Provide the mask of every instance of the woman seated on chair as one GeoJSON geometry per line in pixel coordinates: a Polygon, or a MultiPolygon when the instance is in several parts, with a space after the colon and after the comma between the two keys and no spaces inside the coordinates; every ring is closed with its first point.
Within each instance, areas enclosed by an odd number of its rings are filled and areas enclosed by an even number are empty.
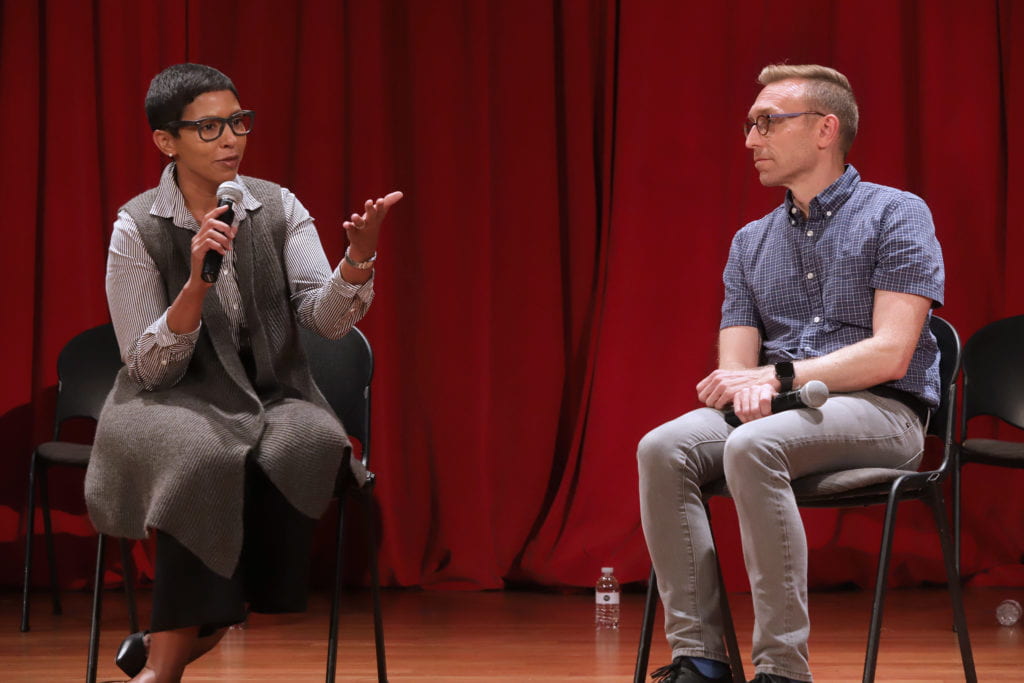
{"type": "Polygon", "coordinates": [[[112,318],[124,364],[101,415],[86,481],[86,496],[91,519],[100,532],[118,537],[143,538],[152,531],[157,543],[150,635],[134,634],[124,643],[116,661],[136,681],[179,681],[187,664],[214,646],[230,625],[244,620],[247,606],[256,613],[304,611],[312,528],[330,499],[339,467],[351,468],[357,480],[364,473],[352,455],[344,429],[313,382],[299,340],[298,324],[329,338],[340,338],[363,316],[373,299],[373,267],[381,221],[402,195],[398,191],[364,205],[364,212],[343,223],[350,246],[332,273],[309,213],[290,191],[272,183],[238,175],[255,114],[242,108],[232,81],[218,70],[195,63],[169,67],[153,78],[145,104],[155,146],[169,159],[157,187],[129,201],[118,213],[109,250],[106,284],[112,318]],[[240,187],[232,207],[218,205],[218,187],[230,180],[240,187]],[[231,208],[234,221],[221,220],[231,208]]]}

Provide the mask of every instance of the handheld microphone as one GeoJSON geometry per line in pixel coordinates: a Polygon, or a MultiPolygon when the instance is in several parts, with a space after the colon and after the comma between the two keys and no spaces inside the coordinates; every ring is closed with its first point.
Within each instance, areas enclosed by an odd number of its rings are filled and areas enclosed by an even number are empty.
{"type": "MultiPolygon", "coordinates": [[[[826,402],[829,396],[829,390],[823,382],[816,380],[811,380],[798,390],[791,391],[776,395],[771,401],[771,410],[773,414],[788,410],[799,408],[818,408],[826,402]]],[[[724,411],[725,420],[730,426],[737,427],[743,424],[731,408],[724,411]]]]}
{"type": "MultiPolygon", "coordinates": [[[[217,188],[218,207],[227,206],[227,210],[217,219],[229,225],[235,225],[234,203],[242,201],[243,189],[236,181],[225,181],[217,188]]],[[[205,254],[202,266],[201,277],[204,282],[213,283],[217,281],[223,260],[223,255],[212,249],[205,254]]]]}

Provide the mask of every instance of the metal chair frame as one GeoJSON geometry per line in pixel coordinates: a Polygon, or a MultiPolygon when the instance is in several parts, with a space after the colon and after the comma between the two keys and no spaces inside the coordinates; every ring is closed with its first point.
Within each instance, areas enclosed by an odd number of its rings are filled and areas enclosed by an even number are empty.
{"type": "MultiPolygon", "coordinates": [[[[361,443],[363,466],[369,466],[370,446],[370,385],[373,373],[373,351],[364,334],[358,328],[354,328],[340,340],[328,340],[300,328],[300,333],[314,380],[350,435],[361,443]]],[[[344,513],[346,497],[351,493],[358,493],[367,507],[368,533],[371,547],[369,561],[374,617],[374,630],[378,683],[387,683],[386,663],[379,581],[376,533],[370,508],[376,476],[370,471],[361,487],[356,484],[343,463],[337,482],[335,495],[338,499],[334,579],[330,616],[326,674],[326,683],[333,683],[336,678],[340,604],[342,585],[344,513]]],[[[96,683],[100,620],[102,608],[102,572],[105,537],[100,533],[99,538],[93,596],[92,617],[86,683],[96,683]]]]}
{"type": "Polygon", "coordinates": [[[974,333],[964,346],[963,359],[963,396],[961,408],[960,438],[956,464],[953,474],[953,516],[955,557],[959,576],[961,559],[962,469],[966,464],[973,463],[999,467],[1024,468],[1024,447],[1013,454],[987,452],[985,447],[1011,445],[997,440],[985,440],[981,442],[969,442],[968,429],[971,419],[981,416],[990,416],[1018,429],[1024,429],[1024,355],[1021,350],[1021,342],[1024,337],[1024,314],[989,323],[974,333]]]}
{"type": "MultiPolygon", "coordinates": [[[[325,339],[305,330],[301,330],[303,342],[315,381],[350,435],[360,442],[363,466],[369,467],[371,439],[371,383],[374,366],[372,348],[362,331],[355,327],[339,341],[325,339]]],[[[376,532],[372,511],[372,495],[376,480],[375,474],[367,469],[367,479],[360,488],[351,478],[340,475],[335,495],[338,499],[335,571],[330,620],[330,629],[326,683],[335,681],[337,663],[338,625],[342,584],[344,513],[347,496],[352,493],[358,494],[366,509],[368,538],[370,542],[369,565],[374,616],[374,632],[378,681],[383,683],[387,681],[385,649],[378,569],[376,532]]]]}
{"type": "MultiPolygon", "coordinates": [[[[862,682],[874,682],[893,537],[898,504],[905,500],[923,500],[932,511],[939,534],[954,617],[954,627],[957,633],[966,682],[976,683],[977,679],[963,605],[961,589],[943,494],[943,483],[955,472],[956,448],[953,439],[953,431],[956,397],[956,380],[960,367],[960,341],[955,329],[942,318],[932,316],[930,326],[939,344],[942,403],[929,422],[928,434],[942,439],[944,446],[942,462],[936,470],[917,472],[894,471],[891,483],[876,484],[828,496],[797,496],[798,505],[805,507],[841,508],[885,504],[886,509],[862,682]]],[[[645,679],[658,596],[655,571],[652,566],[648,588],[633,683],[642,683],[645,679]]],[[[744,683],[745,679],[725,590],[722,583],[722,608],[726,644],[735,683],[744,683]]],[[[712,495],[728,494],[719,481],[705,487],[705,500],[712,495]]],[[[794,490],[799,488],[800,479],[793,481],[794,490]]]]}
{"type": "MultiPolygon", "coordinates": [[[[121,364],[117,343],[112,326],[108,323],[79,333],[63,347],[57,359],[58,391],[52,440],[35,447],[30,461],[28,482],[25,554],[23,578],[21,632],[30,631],[30,588],[35,530],[36,494],[38,488],[42,513],[50,582],[53,615],[62,615],[62,609],[58,584],[49,498],[48,471],[51,467],[62,466],[84,469],[88,466],[89,446],[60,441],[63,426],[66,421],[77,418],[87,418],[96,421],[121,364]]],[[[136,630],[138,622],[133,587],[133,573],[128,540],[122,540],[120,547],[125,577],[124,588],[129,608],[129,624],[136,630]]]]}

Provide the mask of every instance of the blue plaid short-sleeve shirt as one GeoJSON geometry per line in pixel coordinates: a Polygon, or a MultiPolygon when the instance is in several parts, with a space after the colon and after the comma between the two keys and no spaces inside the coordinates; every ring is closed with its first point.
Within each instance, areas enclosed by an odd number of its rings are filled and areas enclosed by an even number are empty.
{"type": "MultiPolygon", "coordinates": [[[[764,217],[745,226],[734,237],[724,275],[725,290],[721,326],[757,326],[763,338],[762,354],[766,363],[822,356],[870,337],[875,289],[918,295],[932,299],[934,308],[942,305],[944,285],[943,261],[930,212],[923,200],[911,193],[862,181],[854,167],[848,164],[843,175],[810,202],[806,219],[787,193],[785,203],[764,217]]],[[[931,406],[939,404],[938,348],[926,323],[906,375],[888,385],[915,395],[931,406]]]]}

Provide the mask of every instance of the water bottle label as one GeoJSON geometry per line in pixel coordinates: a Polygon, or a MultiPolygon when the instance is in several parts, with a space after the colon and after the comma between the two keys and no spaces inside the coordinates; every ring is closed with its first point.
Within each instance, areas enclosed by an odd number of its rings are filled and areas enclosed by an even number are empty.
{"type": "Polygon", "coordinates": [[[617,592],[599,592],[601,591],[595,593],[595,603],[598,605],[618,605],[620,601],[620,594],[617,592]]]}

